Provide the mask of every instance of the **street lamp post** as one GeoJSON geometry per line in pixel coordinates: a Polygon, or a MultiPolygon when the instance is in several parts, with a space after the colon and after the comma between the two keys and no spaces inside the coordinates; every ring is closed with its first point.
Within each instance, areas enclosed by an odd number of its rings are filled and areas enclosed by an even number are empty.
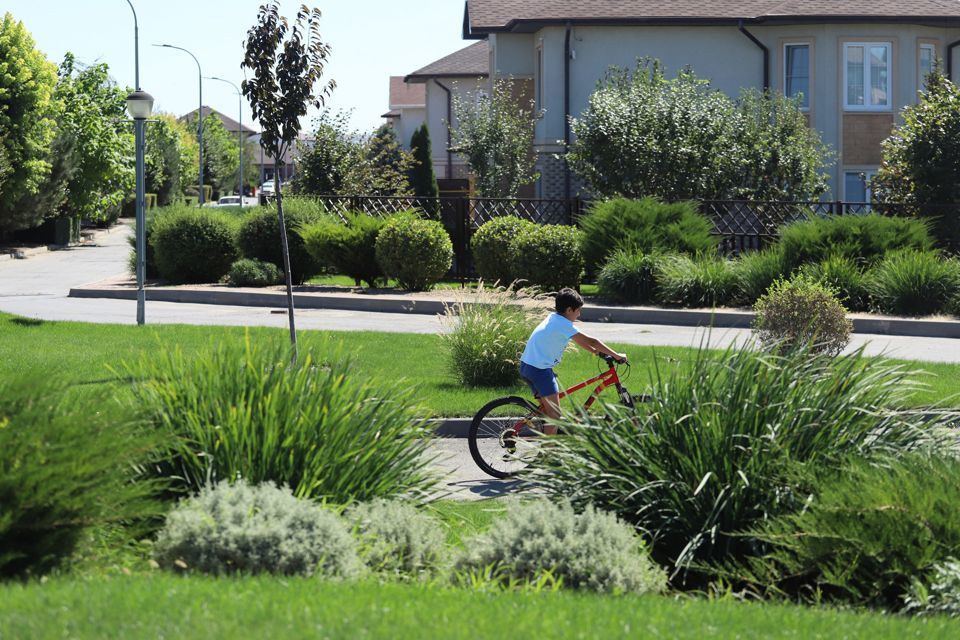
{"type": "Polygon", "coordinates": [[[198,114],[199,126],[198,130],[199,146],[199,178],[198,182],[199,190],[198,196],[200,205],[204,205],[204,188],[203,175],[204,171],[203,160],[203,121],[202,80],[203,78],[200,63],[194,54],[185,48],[168,44],[155,44],[154,46],[175,49],[185,52],[193,58],[198,68],[199,96],[199,105],[198,114]]]}
{"type": "Polygon", "coordinates": [[[232,86],[236,91],[238,98],[238,120],[239,160],[239,188],[238,193],[240,197],[241,208],[243,205],[243,194],[244,168],[243,160],[244,152],[244,139],[242,125],[242,100],[243,96],[241,91],[237,85],[230,81],[219,77],[208,77],[208,79],[220,81],[232,86]]]}

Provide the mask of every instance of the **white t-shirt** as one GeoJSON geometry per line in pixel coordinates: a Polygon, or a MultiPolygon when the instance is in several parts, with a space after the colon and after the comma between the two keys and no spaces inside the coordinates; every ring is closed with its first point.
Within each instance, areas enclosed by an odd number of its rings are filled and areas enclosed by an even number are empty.
{"type": "Polygon", "coordinates": [[[572,337],[579,332],[572,322],[558,313],[552,313],[543,320],[532,333],[526,344],[521,361],[531,366],[541,369],[551,368],[559,364],[565,347],[572,337]]]}

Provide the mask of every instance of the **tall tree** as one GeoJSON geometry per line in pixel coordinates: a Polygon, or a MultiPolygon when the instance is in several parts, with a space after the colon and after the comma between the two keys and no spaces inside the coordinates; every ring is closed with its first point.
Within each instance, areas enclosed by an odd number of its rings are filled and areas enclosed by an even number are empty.
{"type": "MultiPolygon", "coordinates": [[[[251,106],[252,115],[262,125],[261,145],[274,158],[282,158],[298,138],[301,128],[300,120],[311,106],[320,107],[336,86],[331,79],[318,92],[315,87],[322,78],[330,51],[330,46],[322,41],[319,30],[320,10],[302,4],[292,25],[279,12],[279,2],[275,1],[260,6],[257,22],[247,33],[244,60],[241,66],[252,73],[253,78],[244,80],[241,87],[251,106]]],[[[286,281],[289,326],[292,348],[292,361],[296,363],[298,354],[289,249],[284,218],[282,189],[279,179],[276,185],[277,207],[286,281]]]]}
{"type": "Polygon", "coordinates": [[[434,198],[439,197],[439,188],[434,171],[432,157],[432,146],[429,131],[426,123],[424,123],[414,131],[411,140],[411,152],[413,156],[414,164],[409,173],[409,179],[415,196],[434,198]]]}
{"type": "Polygon", "coordinates": [[[213,185],[215,199],[225,193],[235,191],[238,185],[237,176],[239,169],[239,144],[236,136],[227,130],[218,116],[212,113],[205,118],[204,125],[204,174],[206,182],[213,185]]]}
{"type": "Polygon", "coordinates": [[[196,136],[189,126],[177,120],[174,115],[166,113],[154,113],[153,121],[146,131],[146,192],[157,194],[158,204],[163,206],[182,200],[182,189],[184,184],[196,183],[198,158],[196,136]]]}
{"type": "Polygon", "coordinates": [[[55,121],[59,108],[53,96],[57,80],[56,66],[48,61],[36,47],[33,39],[22,23],[15,20],[12,14],[6,13],[0,26],[0,144],[9,169],[0,187],[0,232],[32,227],[42,222],[43,212],[28,210],[18,206],[22,197],[37,194],[51,170],[48,153],[55,134],[55,121]]]}

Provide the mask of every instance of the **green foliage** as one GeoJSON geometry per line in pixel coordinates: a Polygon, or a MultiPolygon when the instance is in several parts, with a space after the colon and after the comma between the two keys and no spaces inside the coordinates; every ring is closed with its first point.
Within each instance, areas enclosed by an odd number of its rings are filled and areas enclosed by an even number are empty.
{"type": "Polygon", "coordinates": [[[588,273],[595,274],[617,249],[638,250],[645,253],[666,252],[678,252],[692,254],[716,252],[717,240],[712,236],[713,226],[709,219],[699,213],[695,204],[690,202],[664,203],[654,198],[645,198],[638,200],[617,198],[596,203],[578,223],[583,232],[583,252],[588,273]]]}
{"type": "Polygon", "coordinates": [[[334,513],[310,501],[295,497],[287,487],[281,488],[269,483],[251,486],[239,478],[234,484],[220,483],[213,487],[203,487],[197,496],[185,499],[169,514],[155,544],[154,556],[162,567],[219,575],[269,573],[284,575],[318,575],[324,577],[349,578],[358,575],[360,566],[356,545],[345,523],[334,513]]]}
{"type": "Polygon", "coordinates": [[[567,416],[559,426],[566,437],[557,440],[549,455],[535,459],[537,485],[548,493],[614,512],[651,537],[653,554],[661,564],[673,565],[695,585],[716,575],[706,564],[757,555],[757,541],[740,533],[773,516],[801,507],[806,495],[792,472],[796,465],[824,469],[850,456],[886,452],[896,455],[925,443],[946,419],[897,410],[916,386],[903,369],[863,356],[862,352],[833,358],[797,350],[780,357],[740,346],[717,352],[703,346],[689,366],[658,372],[651,381],[650,400],[633,411],[611,405],[604,408],[608,418],[588,414],[567,416]]]}
{"type": "Polygon", "coordinates": [[[237,224],[235,219],[224,213],[211,210],[189,209],[174,209],[174,210],[154,216],[150,226],[150,242],[159,276],[166,281],[176,284],[217,282],[228,273],[234,261],[238,258],[237,243],[237,224]]]}
{"type": "Polygon", "coordinates": [[[461,385],[472,387],[504,387],[518,384],[520,359],[527,339],[540,320],[546,307],[540,299],[527,297],[523,292],[501,287],[485,288],[482,282],[469,302],[461,300],[445,307],[444,320],[450,331],[440,334],[447,354],[448,369],[461,385]]]}
{"type": "Polygon", "coordinates": [[[741,254],[733,263],[733,268],[738,281],[738,293],[737,298],[740,303],[752,304],[765,293],[775,281],[788,275],[782,250],[779,245],[774,245],[765,249],[741,254]]]}
{"type": "Polygon", "coordinates": [[[867,289],[867,277],[862,267],[854,260],[846,256],[836,255],[820,262],[806,265],[802,268],[802,272],[808,274],[811,279],[822,284],[834,292],[838,300],[843,306],[852,311],[867,311],[869,306],[869,295],[867,289]]]}
{"type": "Polygon", "coordinates": [[[906,105],[901,112],[902,122],[882,145],[883,160],[877,175],[871,182],[872,195],[878,202],[906,203],[913,215],[930,220],[938,242],[951,251],[960,250],[960,210],[956,205],[960,200],[960,89],[937,68],[926,80],[926,86],[916,105],[906,105]]]}
{"type": "Polygon", "coordinates": [[[68,389],[56,376],[5,378],[0,379],[0,577],[43,575],[69,557],[85,534],[96,527],[118,524],[132,525],[161,511],[151,496],[159,490],[158,484],[138,478],[137,467],[158,456],[158,441],[113,402],[107,389],[86,389],[81,393],[68,389]]]}
{"type": "Polygon", "coordinates": [[[891,252],[903,249],[929,250],[934,245],[927,222],[914,219],[870,214],[862,216],[853,215],[822,217],[812,217],[808,220],[791,224],[782,229],[779,241],[787,267],[792,270],[806,264],[820,262],[834,256],[842,256],[871,265],[891,252]]]}
{"type": "Polygon", "coordinates": [[[0,141],[8,168],[0,189],[0,232],[34,227],[41,223],[46,212],[20,206],[19,202],[22,198],[38,194],[52,169],[47,153],[55,135],[55,119],[62,106],[55,101],[54,94],[57,78],[56,69],[35,46],[34,40],[21,22],[16,21],[11,13],[7,12],[0,23],[0,141]]]}
{"type": "Polygon", "coordinates": [[[229,284],[236,287],[264,287],[283,283],[283,273],[275,264],[254,259],[240,259],[233,263],[227,276],[229,284]]]}
{"type": "Polygon", "coordinates": [[[924,580],[915,578],[905,599],[905,608],[908,612],[919,615],[939,614],[956,618],[960,616],[960,562],[955,558],[949,558],[941,563],[935,565],[924,580]]]}
{"type": "Polygon", "coordinates": [[[906,250],[892,253],[882,260],[868,275],[867,287],[877,308],[882,312],[910,316],[921,316],[948,312],[950,302],[960,287],[960,262],[953,258],[948,259],[933,251],[906,250]]]}
{"type": "Polygon", "coordinates": [[[358,504],[347,510],[345,517],[353,525],[355,534],[358,539],[361,557],[368,567],[377,573],[404,578],[426,578],[434,574],[445,564],[447,554],[446,535],[441,522],[421,511],[414,505],[406,502],[379,499],[358,504]]]}
{"type": "Polygon", "coordinates": [[[729,305],[735,300],[738,292],[738,277],[731,261],[714,255],[703,255],[692,258],[689,255],[664,255],[657,260],[655,279],[657,296],[660,302],[669,305],[676,305],[684,307],[712,307],[729,305]]]}
{"type": "Polygon", "coordinates": [[[297,497],[325,498],[340,504],[403,495],[422,496],[436,484],[426,462],[428,442],[424,422],[419,419],[411,392],[398,389],[387,380],[359,378],[349,362],[338,358],[326,362],[309,355],[291,366],[288,352],[274,344],[263,346],[248,338],[245,344],[232,341],[198,357],[186,358],[179,349],[169,349],[160,354],[153,353],[126,368],[138,382],[133,390],[153,425],[176,441],[176,456],[171,469],[190,490],[198,490],[209,478],[227,480],[241,477],[252,483],[269,482],[289,486],[297,497]]]}
{"type": "Polygon", "coordinates": [[[481,278],[490,283],[499,283],[506,286],[525,275],[513,271],[514,255],[513,247],[515,239],[525,230],[533,227],[535,223],[513,216],[501,216],[483,224],[471,238],[470,245],[475,266],[481,278]]]}
{"type": "Polygon", "coordinates": [[[828,151],[808,124],[796,101],[785,98],[775,92],[744,91],[736,102],[700,79],[689,69],[682,69],[675,79],[667,79],[659,62],[643,58],[632,73],[624,68],[612,68],[589,99],[587,109],[571,122],[575,141],[567,157],[574,171],[585,180],[592,192],[604,197],[637,197],[654,196],[671,201],[693,199],[755,199],[810,200],[825,192],[828,182],[822,172],[828,151]]]}
{"type": "MultiPolygon", "coordinates": [[[[303,227],[325,219],[325,215],[319,204],[314,200],[303,198],[286,198],[285,203],[285,212],[284,223],[287,232],[292,279],[295,284],[302,283],[306,278],[321,272],[325,265],[314,258],[307,249],[302,238],[296,231],[303,227]]],[[[272,207],[258,207],[249,213],[240,224],[238,243],[240,251],[244,257],[270,262],[276,265],[282,270],[284,268],[279,220],[276,210],[272,207]]]]}
{"type": "Polygon", "coordinates": [[[521,229],[515,239],[512,246],[511,270],[528,285],[549,291],[557,291],[564,287],[577,288],[581,281],[584,263],[581,247],[581,232],[576,228],[565,225],[545,225],[537,224],[521,229]]]}
{"type": "Polygon", "coordinates": [[[639,250],[629,251],[619,249],[613,253],[600,271],[597,280],[599,291],[602,296],[621,303],[630,304],[648,304],[654,300],[656,291],[655,277],[660,256],[655,253],[645,253],[639,250]]]}
{"type": "Polygon", "coordinates": [[[195,183],[197,178],[198,148],[195,133],[170,113],[154,113],[146,128],[145,163],[146,192],[156,193],[159,206],[167,206],[181,200],[184,186],[190,183],[195,183]]]}
{"type": "Polygon", "coordinates": [[[330,218],[301,227],[299,234],[306,249],[317,264],[329,266],[339,273],[353,278],[359,287],[362,281],[372,288],[379,286],[383,279],[383,272],[376,258],[376,239],[387,220],[362,213],[344,213],[342,222],[330,218]]]}
{"type": "Polygon", "coordinates": [[[411,211],[391,217],[381,229],[376,240],[376,259],[384,273],[388,276],[396,279],[400,287],[414,291],[428,290],[446,274],[452,266],[453,254],[452,242],[442,224],[436,221],[417,218],[411,211]]]}
{"type": "Polygon", "coordinates": [[[657,593],[664,590],[666,578],[662,570],[651,562],[643,542],[631,527],[614,516],[587,505],[578,514],[567,501],[556,504],[542,500],[514,504],[501,519],[495,521],[489,530],[466,542],[464,550],[456,563],[456,569],[460,574],[492,567],[495,575],[502,580],[532,583],[548,575],[570,588],[603,593],[657,593]]]}
{"type": "Polygon", "coordinates": [[[828,468],[812,469],[815,494],[802,510],[780,516],[757,526],[749,535],[769,546],[761,562],[754,563],[762,587],[829,601],[834,600],[893,609],[901,607],[913,580],[928,576],[939,564],[960,553],[960,524],[955,511],[960,495],[960,462],[955,458],[917,454],[876,461],[856,460],[838,470],[828,468]]]}
{"type": "Polygon", "coordinates": [[[754,305],[755,316],[753,327],[761,343],[766,348],[781,352],[800,349],[814,353],[839,354],[849,342],[852,323],[846,316],[846,310],[837,299],[834,288],[802,273],[789,280],[777,280],[770,288],[754,305]]]}
{"type": "Polygon", "coordinates": [[[236,192],[239,183],[238,179],[239,165],[239,141],[237,136],[228,132],[218,114],[211,112],[204,119],[203,145],[204,175],[204,183],[213,186],[212,198],[216,199],[223,195],[236,192]]]}
{"type": "Polygon", "coordinates": [[[408,172],[408,178],[414,196],[433,198],[439,197],[439,188],[434,172],[432,156],[432,145],[428,128],[425,121],[412,135],[410,145],[413,163],[408,172]]]}
{"type": "Polygon", "coordinates": [[[534,100],[514,97],[514,80],[501,78],[494,81],[491,95],[469,96],[454,95],[453,103],[456,125],[451,124],[452,147],[464,156],[472,173],[476,176],[476,187],[481,197],[516,197],[521,187],[536,180],[540,175],[534,171],[535,157],[531,152],[536,122],[541,116],[536,110],[534,100]]]}

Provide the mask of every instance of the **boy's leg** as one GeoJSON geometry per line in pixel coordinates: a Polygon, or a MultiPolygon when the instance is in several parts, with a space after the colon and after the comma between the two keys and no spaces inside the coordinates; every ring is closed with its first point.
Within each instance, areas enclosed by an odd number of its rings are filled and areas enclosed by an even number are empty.
{"type": "MultiPolygon", "coordinates": [[[[541,396],[540,401],[542,411],[546,417],[555,420],[560,418],[560,410],[559,393],[546,396],[541,396]]],[[[543,430],[545,435],[555,435],[557,432],[557,426],[545,423],[543,430]]]]}

